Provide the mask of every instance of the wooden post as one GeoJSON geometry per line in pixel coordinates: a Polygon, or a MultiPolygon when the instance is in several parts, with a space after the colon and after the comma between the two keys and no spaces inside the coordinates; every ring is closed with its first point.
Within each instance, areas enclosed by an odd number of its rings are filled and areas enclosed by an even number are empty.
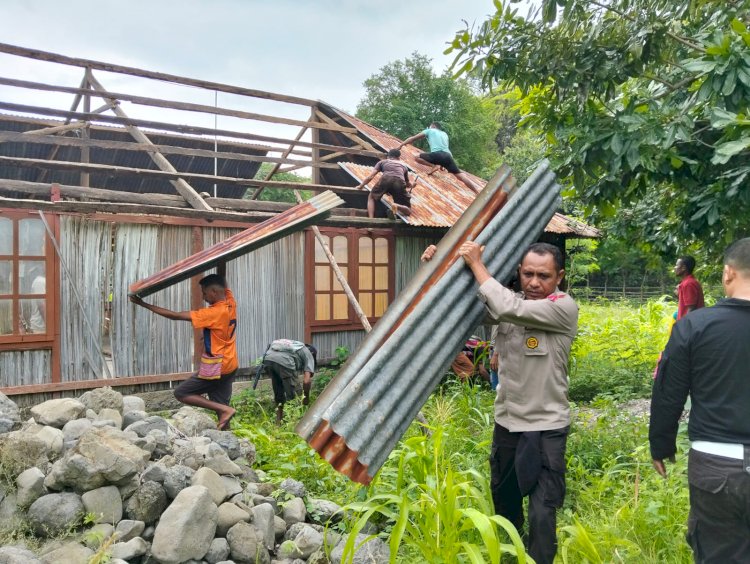
{"type": "MultiPolygon", "coordinates": [[[[346,279],[338,266],[335,258],[329,248],[318,227],[313,224],[312,230],[318,242],[321,246],[328,259],[332,269],[338,281],[344,290],[349,302],[352,306],[361,322],[365,331],[369,333],[373,329],[352,291],[346,279]]],[[[294,194],[298,203],[302,203],[303,200],[298,190],[294,190],[294,194]]]]}
{"type": "MultiPolygon", "coordinates": [[[[184,179],[180,178],[178,180],[169,180],[177,190],[195,209],[211,211],[212,209],[194,189],[184,179]]],[[[161,170],[173,173],[177,173],[177,171],[172,165],[158,150],[154,149],[154,152],[149,152],[148,154],[161,170]]],[[[134,138],[140,143],[154,145],[146,135],[142,133],[138,127],[130,125],[124,126],[134,138]]],[[[106,90],[93,75],[89,75],[89,84],[101,94],[107,94],[106,90]]],[[[116,104],[114,99],[108,98],[114,104],[112,109],[118,117],[128,119],[127,114],[116,104]]]]}
{"type": "MultiPolygon", "coordinates": [[[[83,170],[80,174],[80,185],[86,188],[90,187],[90,174],[83,170]]],[[[85,164],[90,163],[90,150],[88,146],[81,147],[81,162],[85,164]]],[[[91,98],[89,94],[85,94],[83,97],[83,110],[85,113],[89,113],[91,109],[91,98]]],[[[81,131],[81,138],[87,141],[90,137],[90,123],[86,122],[85,126],[81,131]]],[[[87,68],[85,69],[84,78],[85,85],[86,90],[90,90],[90,85],[91,70],[87,68]]]]}

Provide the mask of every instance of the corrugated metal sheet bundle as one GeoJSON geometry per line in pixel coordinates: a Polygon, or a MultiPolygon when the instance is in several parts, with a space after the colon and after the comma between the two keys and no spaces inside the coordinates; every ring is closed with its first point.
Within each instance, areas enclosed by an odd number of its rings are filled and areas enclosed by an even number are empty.
{"type": "Polygon", "coordinates": [[[143,297],[216,266],[220,263],[230,260],[282,238],[289,234],[315,223],[328,216],[331,209],[345,202],[333,192],[326,191],[271,218],[184,259],[157,273],[131,285],[128,293],[143,297]]]}
{"type": "Polygon", "coordinates": [[[485,308],[475,295],[477,287],[472,274],[456,253],[463,240],[472,239],[485,246],[484,259],[490,272],[499,280],[507,281],[515,270],[526,247],[537,239],[559,204],[559,187],[546,161],[530,177],[507,204],[502,206],[512,184],[507,171],[499,171],[438,246],[438,251],[431,261],[422,266],[342,369],[308,411],[297,427],[297,432],[335,468],[355,481],[365,484],[369,483],[443,376],[446,369],[467,338],[485,316],[485,308]]]}

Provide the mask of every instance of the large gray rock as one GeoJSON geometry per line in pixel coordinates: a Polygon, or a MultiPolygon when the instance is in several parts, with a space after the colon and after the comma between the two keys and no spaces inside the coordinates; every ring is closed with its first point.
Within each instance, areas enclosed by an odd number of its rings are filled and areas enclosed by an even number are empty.
{"type": "Polygon", "coordinates": [[[141,536],[145,529],[145,523],[141,521],[125,519],[118,522],[114,532],[117,534],[117,539],[122,542],[126,542],[134,538],[141,536]]]}
{"type": "Polygon", "coordinates": [[[216,564],[227,559],[230,553],[230,548],[228,542],[225,538],[215,538],[211,543],[208,551],[204,557],[204,560],[210,564],[216,564]]]}
{"type": "Polygon", "coordinates": [[[106,486],[83,493],[82,500],[86,513],[95,516],[95,523],[108,523],[113,525],[117,523],[122,519],[123,509],[122,501],[119,490],[116,486],[106,486]]]}
{"type": "Polygon", "coordinates": [[[209,493],[208,489],[202,486],[191,486],[181,491],[172,503],[163,513],[156,528],[151,549],[152,556],[164,564],[180,563],[190,559],[202,559],[209,549],[215,534],[217,522],[218,510],[209,493]]]}
{"type": "Polygon", "coordinates": [[[278,543],[278,541],[282,540],[287,530],[287,526],[285,521],[279,516],[274,516],[274,529],[275,539],[278,543]]]}
{"type": "Polygon", "coordinates": [[[228,503],[222,503],[218,508],[218,519],[217,523],[216,536],[221,537],[225,537],[229,529],[237,523],[241,521],[250,522],[250,513],[240,508],[234,504],[226,502],[228,503]]]}
{"type": "Polygon", "coordinates": [[[215,443],[222,447],[226,452],[230,459],[234,460],[241,455],[240,442],[238,438],[230,431],[220,431],[216,429],[210,429],[203,431],[202,436],[210,438],[215,443]]]}
{"type": "Polygon", "coordinates": [[[220,475],[228,475],[241,476],[243,472],[239,466],[230,460],[227,454],[222,450],[218,453],[213,453],[205,459],[204,466],[213,470],[220,475]]]}
{"type": "Polygon", "coordinates": [[[192,468],[178,464],[167,469],[163,481],[163,486],[169,498],[174,499],[178,494],[182,490],[190,485],[193,476],[196,472],[192,468]]]}
{"type": "Polygon", "coordinates": [[[15,403],[0,391],[0,433],[8,433],[21,423],[19,409],[15,403]]]}
{"type": "Polygon", "coordinates": [[[4,471],[14,478],[27,469],[34,466],[43,470],[47,468],[48,460],[45,442],[35,435],[21,430],[0,435],[0,460],[2,460],[4,471]]]}
{"type": "Polygon", "coordinates": [[[338,521],[344,516],[340,506],[334,502],[322,499],[309,498],[308,501],[310,507],[309,514],[311,520],[316,523],[325,524],[329,521],[338,521]]]}
{"type": "Polygon", "coordinates": [[[59,490],[67,487],[80,492],[84,492],[106,485],[120,485],[126,483],[145,468],[145,464],[149,457],[148,453],[132,444],[122,432],[111,427],[91,428],[79,439],[78,444],[54,464],[45,481],[47,487],[54,490],[59,490]]]}
{"type": "Polygon", "coordinates": [[[140,437],[145,437],[152,429],[157,429],[167,433],[169,429],[169,426],[167,422],[164,418],[157,416],[150,416],[145,419],[131,424],[124,429],[126,431],[131,431],[135,433],[140,437]]]}
{"type": "Polygon", "coordinates": [[[297,557],[306,560],[315,552],[323,546],[324,539],[322,534],[310,526],[305,526],[297,535],[293,541],[300,554],[295,557],[297,557]]]}
{"type": "Polygon", "coordinates": [[[172,454],[173,450],[173,444],[168,434],[159,429],[152,429],[145,438],[154,440],[154,447],[152,450],[152,459],[157,460],[163,458],[164,456],[172,454]]]}
{"type": "Polygon", "coordinates": [[[63,426],[62,430],[65,443],[72,443],[76,441],[87,431],[92,428],[93,424],[89,419],[81,418],[83,419],[77,419],[70,421],[63,426]]]}
{"type": "Polygon", "coordinates": [[[304,501],[300,497],[295,497],[283,504],[282,513],[282,517],[288,526],[305,521],[307,512],[304,501]]]}
{"type": "Polygon", "coordinates": [[[229,544],[231,558],[237,562],[246,563],[270,564],[270,556],[263,542],[263,535],[253,525],[243,522],[239,522],[228,531],[226,538],[229,544]]]}
{"type": "Polygon", "coordinates": [[[27,514],[29,522],[34,532],[39,536],[54,536],[67,531],[76,527],[81,523],[84,512],[84,507],[80,496],[74,493],[66,492],[45,495],[37,499],[30,507],[27,514]]]}
{"type": "MultiPolygon", "coordinates": [[[[240,455],[245,461],[248,466],[252,466],[256,459],[257,454],[255,445],[248,439],[244,438],[239,439],[240,445],[240,455]]],[[[256,474],[256,479],[253,481],[260,481],[256,474]]]]}
{"type": "MultiPolygon", "coordinates": [[[[388,545],[378,538],[373,538],[368,541],[368,536],[364,534],[359,534],[356,538],[354,546],[358,547],[354,553],[353,559],[345,561],[354,564],[388,564],[390,557],[390,551],[388,545]]],[[[342,564],[342,560],[344,549],[346,543],[343,539],[331,552],[330,559],[332,564],[342,564]]]]}
{"type": "Polygon", "coordinates": [[[49,400],[31,408],[31,413],[36,422],[43,425],[48,425],[61,429],[67,422],[78,418],[84,413],[85,409],[84,404],[77,400],[70,398],[62,398],[49,400]]]}
{"type": "Polygon", "coordinates": [[[130,412],[136,411],[145,412],[146,408],[145,401],[140,397],[130,395],[132,396],[123,396],[122,399],[123,404],[122,411],[123,414],[130,412]]]}
{"type": "Polygon", "coordinates": [[[227,496],[225,487],[221,478],[215,471],[204,467],[196,471],[191,480],[191,486],[200,485],[207,488],[215,504],[218,506],[225,500],[227,496]]]}
{"type": "Polygon", "coordinates": [[[104,387],[85,392],[78,400],[84,405],[86,409],[91,409],[98,414],[103,408],[113,409],[122,415],[123,411],[123,397],[120,393],[115,391],[110,387],[104,387]]]}
{"type": "MultiPolygon", "coordinates": [[[[10,533],[20,529],[25,519],[25,515],[16,502],[16,493],[11,491],[0,495],[0,533],[10,533]]],[[[4,491],[0,484],[0,494],[4,491]]]]}
{"type": "Polygon", "coordinates": [[[49,552],[44,553],[40,558],[44,564],[59,564],[63,563],[76,564],[87,564],[94,553],[91,549],[76,542],[69,542],[49,552]]]}
{"type": "Polygon", "coordinates": [[[143,555],[147,554],[150,548],[150,544],[139,536],[126,542],[118,542],[113,544],[110,549],[110,553],[111,557],[120,559],[126,561],[130,561],[143,555]]]}
{"type": "Polygon", "coordinates": [[[275,543],[275,533],[274,520],[275,514],[274,507],[270,504],[265,503],[251,507],[252,519],[254,525],[262,535],[262,540],[266,549],[273,550],[275,543]]]}
{"type": "Polygon", "coordinates": [[[31,433],[34,435],[45,443],[48,459],[52,461],[57,459],[63,453],[64,434],[60,429],[50,426],[40,426],[31,433]]]}
{"type": "Polygon", "coordinates": [[[122,423],[123,429],[127,429],[133,424],[137,422],[145,420],[149,415],[144,411],[126,411],[123,415],[123,421],[122,423]]]}
{"type": "Polygon", "coordinates": [[[278,488],[288,493],[293,496],[297,497],[304,498],[306,494],[306,489],[303,483],[298,481],[291,478],[287,478],[283,480],[278,488]]]}
{"type": "Polygon", "coordinates": [[[212,429],[216,429],[216,421],[205,413],[189,406],[184,406],[172,416],[174,426],[186,435],[191,436],[200,436],[205,430],[212,429]]]}
{"type": "Polygon", "coordinates": [[[112,408],[102,408],[98,413],[98,421],[108,421],[114,423],[114,427],[118,429],[122,428],[123,417],[121,413],[117,410],[112,408]]]}
{"type": "Polygon", "coordinates": [[[233,476],[221,476],[221,478],[225,488],[227,497],[232,497],[243,492],[243,488],[242,484],[237,477],[233,476]]]}
{"type": "Polygon", "coordinates": [[[167,497],[164,489],[159,483],[152,481],[147,481],[141,485],[131,497],[127,501],[125,505],[125,514],[129,519],[142,521],[148,525],[155,522],[160,516],[167,506],[167,497]]]}
{"type": "Polygon", "coordinates": [[[43,564],[41,560],[32,552],[23,548],[11,546],[0,547],[0,564],[43,564]]]}
{"type": "Polygon", "coordinates": [[[163,483],[167,471],[167,467],[163,464],[159,462],[149,464],[142,474],[140,479],[144,482],[149,481],[153,481],[159,483],[163,483]]]}
{"type": "Polygon", "coordinates": [[[46,493],[44,486],[44,473],[36,467],[32,467],[21,473],[16,479],[16,502],[20,508],[24,508],[28,507],[41,496],[46,493]]]}

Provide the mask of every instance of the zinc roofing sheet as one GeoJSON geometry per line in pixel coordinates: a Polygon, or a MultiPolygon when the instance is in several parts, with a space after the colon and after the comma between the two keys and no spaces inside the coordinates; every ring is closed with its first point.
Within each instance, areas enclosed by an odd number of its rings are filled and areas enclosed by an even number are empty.
{"type": "MultiPolygon", "coordinates": [[[[443,170],[427,175],[429,168],[417,163],[415,159],[422,151],[410,144],[401,148],[401,160],[413,173],[409,176],[413,179],[416,173],[420,178],[411,193],[412,212],[410,216],[396,215],[406,223],[414,226],[447,227],[453,226],[461,215],[475,198],[475,194],[453,175],[443,170]]],[[[402,140],[336,108],[330,108],[351,124],[366,137],[385,151],[399,146],[402,140]]],[[[579,237],[598,238],[601,234],[598,230],[584,223],[556,212],[544,231],[553,233],[574,235],[579,237]]],[[[348,162],[339,162],[340,166],[359,182],[372,173],[372,167],[348,162]]],[[[472,174],[467,173],[474,183],[483,188],[486,184],[485,180],[472,174]]],[[[387,206],[391,206],[392,200],[387,194],[383,199],[387,206]]],[[[378,175],[368,186],[373,188],[379,180],[378,175]]]]}

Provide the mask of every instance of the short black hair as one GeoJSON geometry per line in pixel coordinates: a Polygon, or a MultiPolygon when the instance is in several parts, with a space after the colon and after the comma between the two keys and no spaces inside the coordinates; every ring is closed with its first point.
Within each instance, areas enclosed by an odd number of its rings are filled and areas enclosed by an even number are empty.
{"type": "Polygon", "coordinates": [[[434,121],[429,125],[434,126],[438,129],[441,130],[442,130],[442,126],[441,126],[440,122],[434,121]]]}
{"type": "Polygon", "coordinates": [[[695,260],[692,256],[682,256],[677,259],[681,262],[688,274],[692,274],[697,262],[695,260]]]}
{"type": "Polygon", "coordinates": [[[387,152],[387,156],[391,158],[400,158],[402,152],[398,149],[391,149],[387,152]]]}
{"type": "Polygon", "coordinates": [[[728,247],[724,255],[724,264],[732,267],[744,273],[750,273],[750,237],[746,237],[738,240],[728,247]]]}
{"type": "Polygon", "coordinates": [[[317,369],[317,348],[315,347],[311,344],[305,344],[305,346],[310,352],[313,358],[316,367],[317,369]]]}
{"type": "Polygon", "coordinates": [[[539,255],[544,255],[548,254],[552,255],[556,270],[558,272],[564,268],[564,262],[561,250],[556,246],[548,243],[538,242],[529,246],[524,253],[521,259],[521,263],[530,252],[539,255]]]}
{"type": "Polygon", "coordinates": [[[199,284],[203,289],[213,286],[217,286],[223,289],[226,289],[226,280],[221,276],[217,274],[210,274],[199,280],[199,284]]]}

